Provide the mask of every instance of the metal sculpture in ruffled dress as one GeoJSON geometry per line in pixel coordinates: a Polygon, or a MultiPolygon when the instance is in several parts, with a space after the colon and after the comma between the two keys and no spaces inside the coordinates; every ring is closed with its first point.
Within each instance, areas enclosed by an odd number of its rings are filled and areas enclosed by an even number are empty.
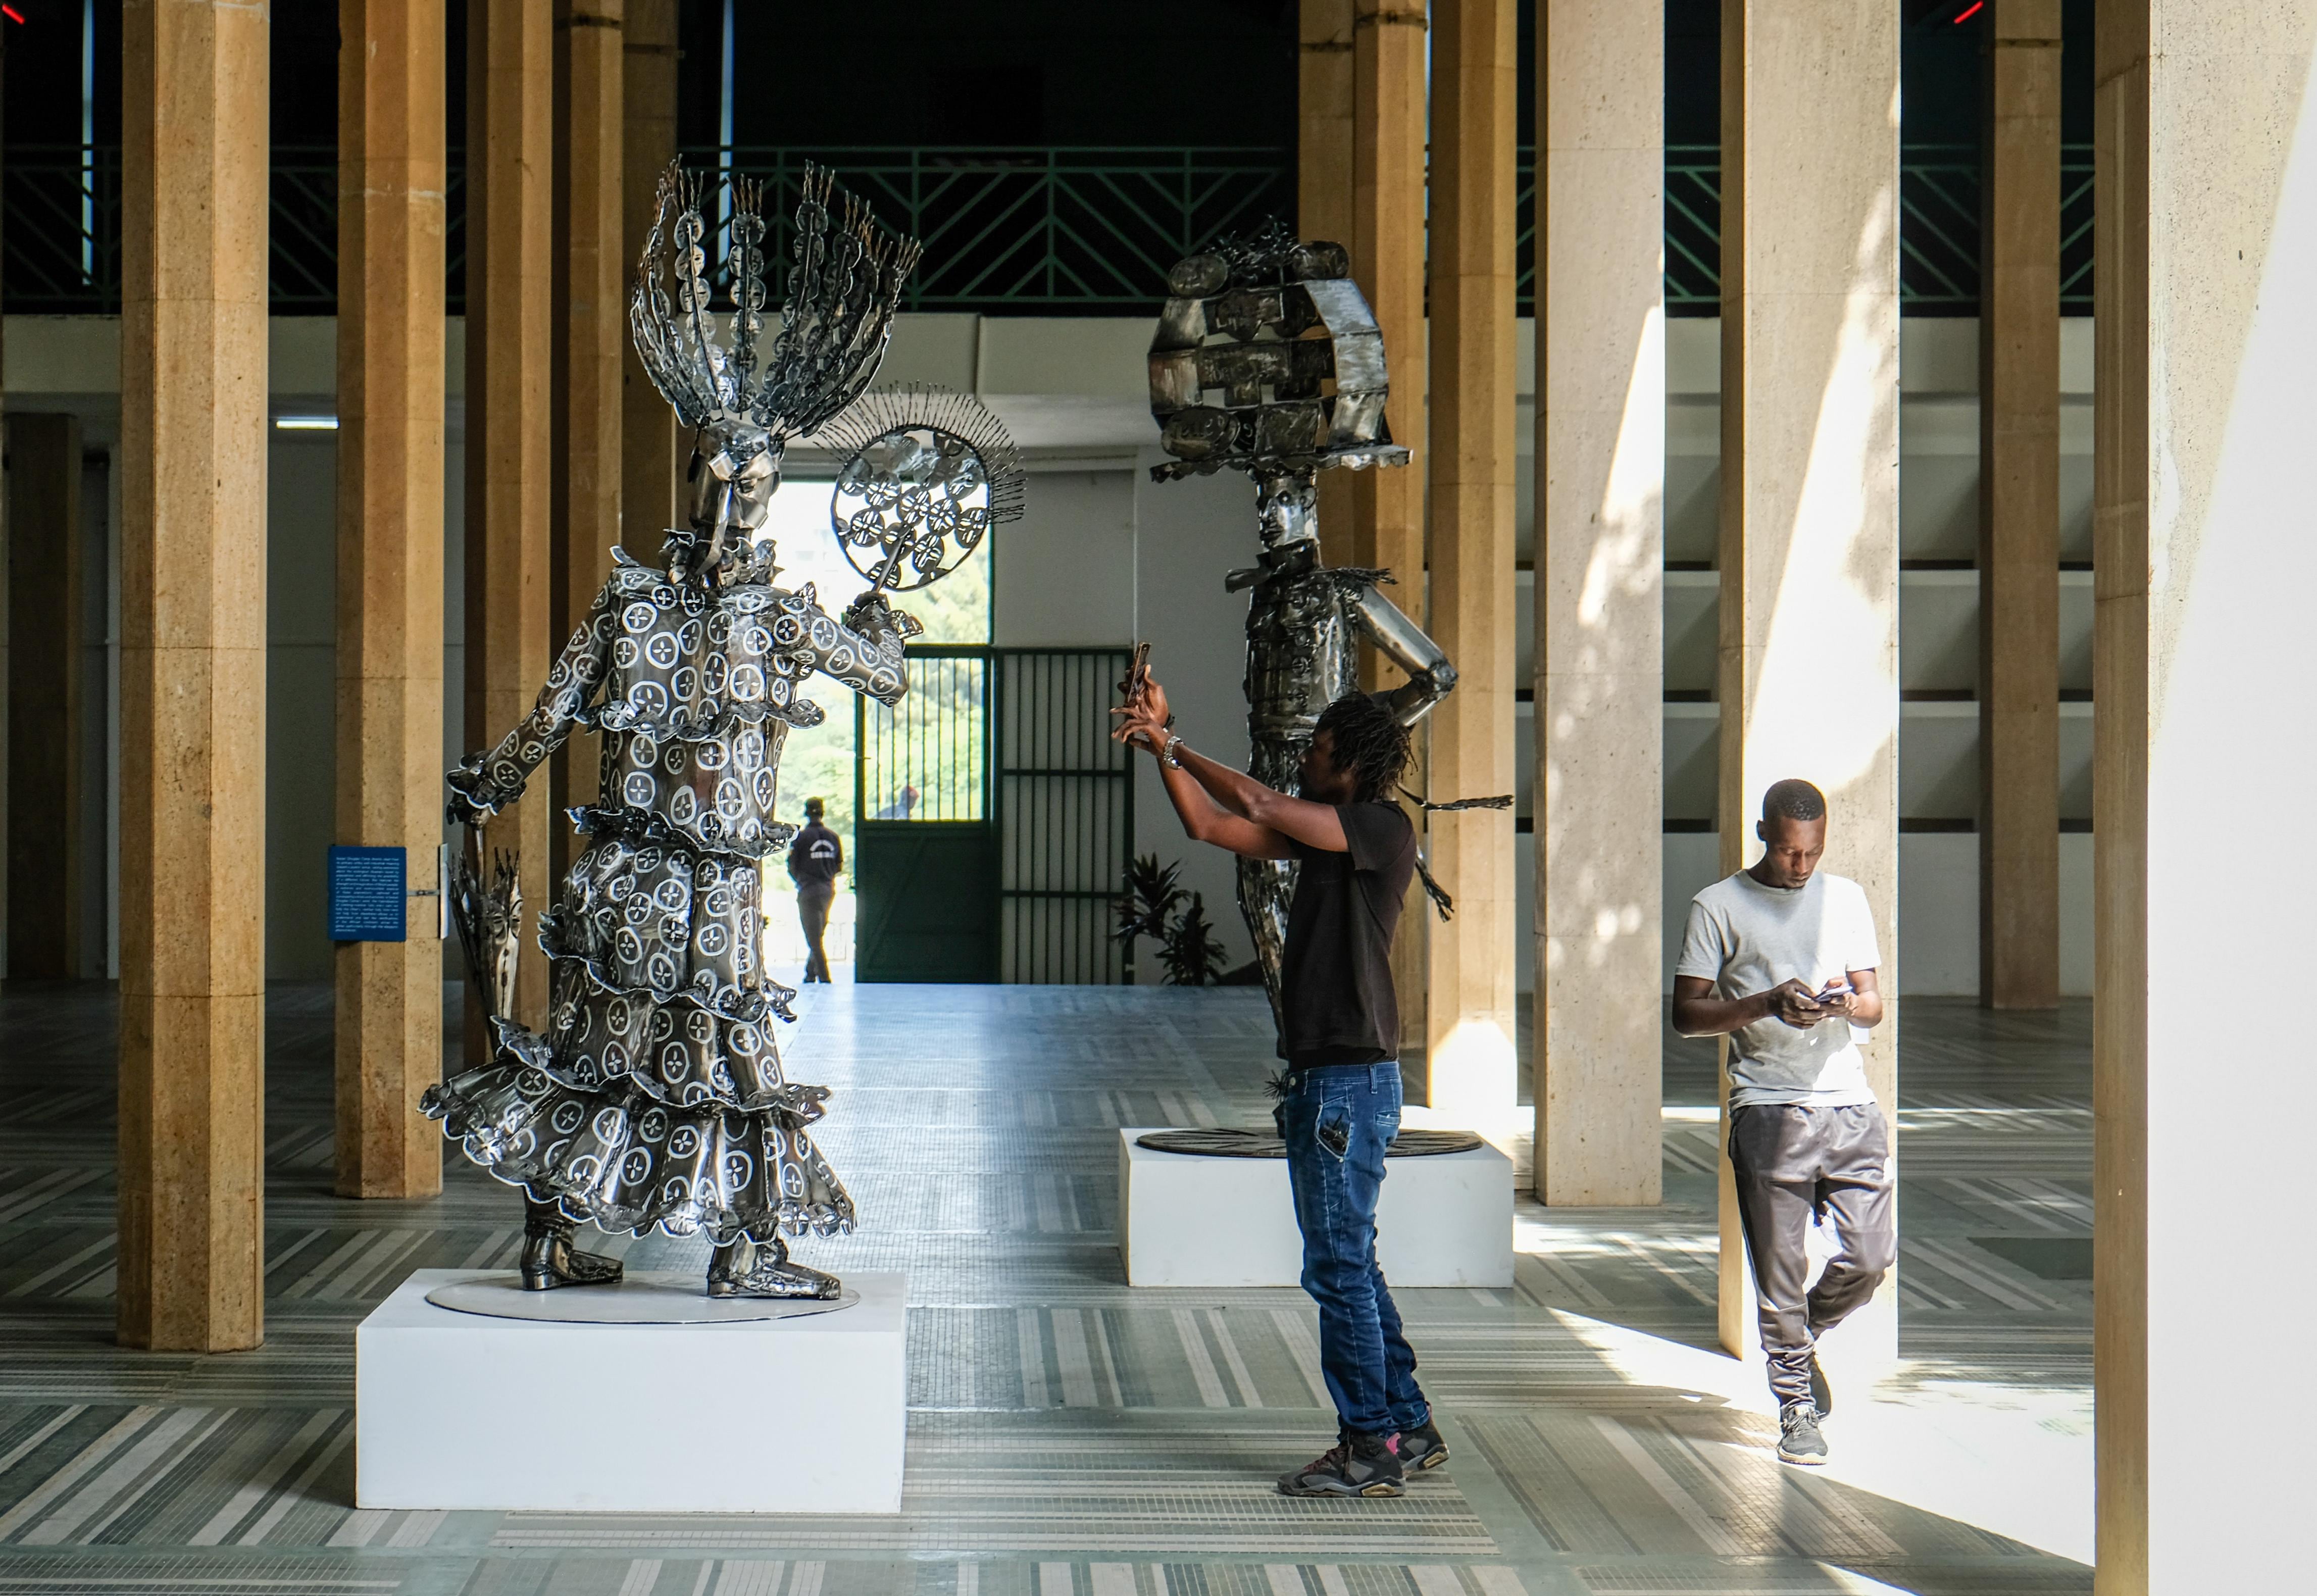
{"type": "MultiPolygon", "coordinates": [[[[493,1061],[443,1081],[423,1102],[471,1159],[527,1194],[523,1283],[532,1289],[616,1281],[619,1262],[573,1248],[572,1227],[706,1235],[716,1244],[706,1286],[710,1296],[836,1298],[840,1282],[788,1259],[785,1237],[850,1232],[854,1205],[810,1134],[828,1090],[785,1080],[770,1024],[793,996],[761,966],[760,861],[792,832],[774,819],[779,759],[787,731],[823,720],[803,691],[816,673],[890,704],[907,693],[904,640],[917,628],[873,587],[836,620],[819,609],[814,590],[778,587],[771,544],[750,540],[765,521],[786,443],[829,422],[864,390],[881,360],[915,245],[881,231],[864,208],[814,170],[806,177],[781,324],[765,352],[764,222],[753,185],[733,185],[730,312],[711,316],[699,187],[671,168],[631,299],[631,330],[647,372],[695,435],[692,525],[671,530],[654,566],[615,551],[615,569],[550,671],[533,713],[496,747],[451,772],[451,817],[479,829],[520,794],[533,771],[576,730],[601,734],[601,800],[571,814],[586,842],[540,928],[540,946],[553,964],[546,1034],[493,1012],[493,1061]]],[[[461,925],[488,983],[513,919],[503,903],[490,924],[461,925]]],[[[484,899],[470,877],[462,905],[484,899]]]]}
{"type": "MultiPolygon", "coordinates": [[[[1409,677],[1384,697],[1402,725],[1412,725],[1455,685],[1456,672],[1443,650],[1378,588],[1394,578],[1387,570],[1321,565],[1315,514],[1319,470],[1406,465],[1409,451],[1391,444],[1383,412],[1389,389],[1382,335],[1338,244],[1297,241],[1276,224],[1254,239],[1227,241],[1176,265],[1149,358],[1151,408],[1171,461],[1150,468],[1157,481],[1238,468],[1254,479],[1262,551],[1257,566],[1229,573],[1226,591],[1252,589],[1246,625],[1250,776],[1291,794],[1321,711],[1358,686],[1358,644],[1364,639],[1409,677]]],[[[1296,869],[1293,861],[1238,860],[1238,895],[1275,1016],[1279,1008],[1282,955],[1296,869]]]]}

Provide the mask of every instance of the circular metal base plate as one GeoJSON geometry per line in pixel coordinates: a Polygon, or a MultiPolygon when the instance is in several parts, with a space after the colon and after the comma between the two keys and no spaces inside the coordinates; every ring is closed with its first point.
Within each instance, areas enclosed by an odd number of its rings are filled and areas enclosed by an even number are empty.
{"type": "MultiPolygon", "coordinates": [[[[1203,1156],[1284,1159],[1286,1155],[1285,1143],[1275,1132],[1230,1129],[1171,1129],[1147,1133],[1137,1139],[1137,1145],[1155,1151],[1203,1156]]],[[[1482,1138],[1470,1132],[1423,1129],[1403,1129],[1387,1148],[1387,1158],[1427,1156],[1471,1151],[1482,1145],[1482,1138]]]]}
{"type": "Polygon", "coordinates": [[[861,1297],[848,1287],[836,1299],[712,1298],[705,1296],[702,1276],[677,1272],[629,1271],[618,1285],[572,1286],[543,1291],[525,1290],[517,1272],[499,1271],[445,1284],[427,1293],[429,1303],[453,1311],[493,1317],[550,1323],[641,1324],[679,1324],[757,1322],[825,1314],[853,1306],[861,1297]]]}

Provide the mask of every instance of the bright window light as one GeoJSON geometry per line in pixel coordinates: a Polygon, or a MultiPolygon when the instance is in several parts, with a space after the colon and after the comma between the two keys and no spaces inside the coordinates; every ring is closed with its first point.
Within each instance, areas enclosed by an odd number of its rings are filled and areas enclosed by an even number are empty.
{"type": "Polygon", "coordinates": [[[283,415],[275,417],[273,425],[277,430],[292,431],[338,431],[339,422],[335,416],[325,415],[283,415]]]}

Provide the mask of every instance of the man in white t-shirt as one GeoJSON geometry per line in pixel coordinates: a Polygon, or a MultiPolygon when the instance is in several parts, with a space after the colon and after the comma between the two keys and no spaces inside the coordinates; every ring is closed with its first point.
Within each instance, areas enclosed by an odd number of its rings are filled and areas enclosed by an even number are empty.
{"type": "Polygon", "coordinates": [[[1767,789],[1758,834],[1766,847],[1762,860],[1695,895],[1676,972],[1671,1022],[1684,1036],[1729,1036],[1730,1145],[1743,1230],[1758,1289],[1760,1333],[1782,1423],[1778,1456],[1791,1464],[1822,1465],[1828,1454],[1820,1422],[1833,1404],[1814,1350],[1817,1339],[1870,1298],[1895,1259],[1888,1128],[1866,1081],[1859,1045],[1884,1013],[1875,977],[1880,958],[1871,910],[1857,883],[1817,870],[1828,828],[1824,796],[1809,782],[1784,779],[1767,789]],[[1805,1295],[1807,1233],[1812,1220],[1830,1224],[1838,1247],[1817,1285],[1805,1295]]]}

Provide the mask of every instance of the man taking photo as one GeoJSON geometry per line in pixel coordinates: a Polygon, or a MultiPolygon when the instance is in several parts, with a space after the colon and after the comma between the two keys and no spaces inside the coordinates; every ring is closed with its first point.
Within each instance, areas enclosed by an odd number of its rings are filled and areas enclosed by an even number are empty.
{"type": "Polygon", "coordinates": [[[1684,1036],[1729,1036],[1729,1139],[1743,1233],[1757,1286],[1760,1335],[1782,1429],[1777,1456],[1790,1464],[1820,1466],[1828,1457],[1820,1422],[1832,1409],[1831,1393],[1815,1354],[1817,1340],[1871,1297],[1894,1260],[1895,1239],[1887,1124],[1866,1082],[1860,1045],[1884,1014],[1876,980],[1879,954],[1871,910],[1858,883],[1819,869],[1829,822],[1824,795],[1807,781],[1785,779],[1767,789],[1757,832],[1766,849],[1760,861],[1695,895],[1676,971],[1670,1019],[1684,1036]],[[1830,1224],[1838,1250],[1807,1295],[1807,1234],[1812,1223],[1830,1224]]]}
{"type": "Polygon", "coordinates": [[[1191,750],[1173,731],[1165,689],[1145,674],[1132,690],[1115,736],[1155,754],[1168,796],[1190,837],[1251,858],[1297,860],[1299,867],[1283,951],[1279,1054],[1288,1064],[1276,1119],[1286,1143],[1292,1194],[1305,1250],[1302,1283],[1319,1305],[1322,1375],[1340,1417],[1337,1445],[1278,1482],[1290,1496],[1400,1496],[1407,1468],[1433,1468],[1448,1454],[1414,1374],[1416,1359],[1375,1258],[1375,1213],[1388,1145],[1399,1131],[1402,1091],[1396,1056],[1400,1026],[1390,963],[1391,943],[1418,855],[1412,823],[1391,794],[1409,755],[1406,731],[1380,702],[1356,692],[1334,702],[1320,717],[1298,777],[1302,797],[1286,795],[1191,750]]]}

